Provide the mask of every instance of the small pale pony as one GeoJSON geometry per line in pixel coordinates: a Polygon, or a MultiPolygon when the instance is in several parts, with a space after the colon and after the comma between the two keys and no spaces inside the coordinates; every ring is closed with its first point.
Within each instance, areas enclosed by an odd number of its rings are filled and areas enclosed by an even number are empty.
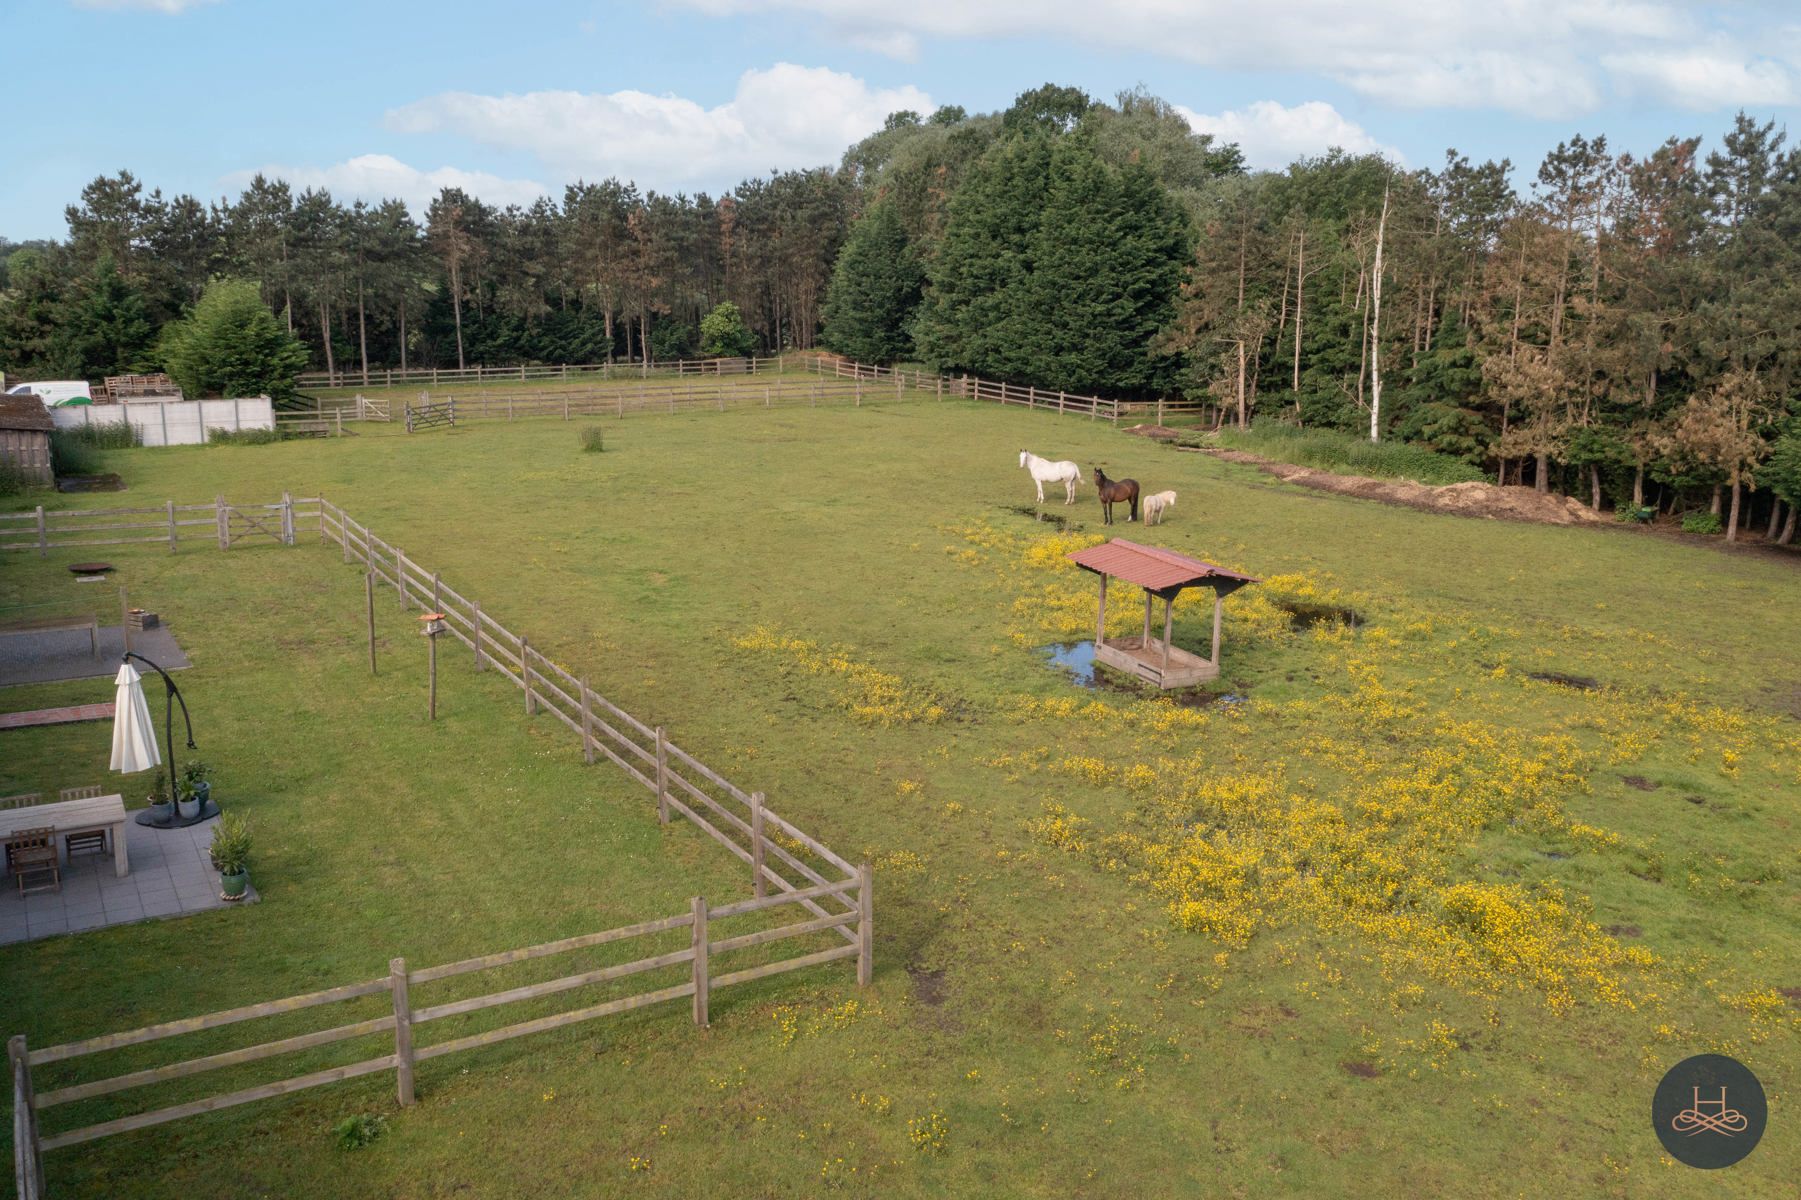
{"type": "Polygon", "coordinates": [[[1146,496],[1143,501],[1144,524],[1161,524],[1165,509],[1175,506],[1177,498],[1177,494],[1173,489],[1146,496]]]}
{"type": "Polygon", "coordinates": [[[1044,484],[1048,482],[1062,482],[1066,489],[1066,504],[1075,504],[1076,486],[1083,482],[1078,465],[1071,460],[1053,461],[1042,458],[1022,449],[1019,458],[1019,467],[1029,470],[1036,486],[1038,503],[1044,503],[1044,484]]]}

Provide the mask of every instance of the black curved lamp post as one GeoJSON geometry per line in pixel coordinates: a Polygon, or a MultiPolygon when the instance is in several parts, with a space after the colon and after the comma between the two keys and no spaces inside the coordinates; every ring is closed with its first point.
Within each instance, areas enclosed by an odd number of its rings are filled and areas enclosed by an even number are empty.
{"type": "MultiPolygon", "coordinates": [[[[166,689],[165,736],[169,749],[168,769],[172,791],[178,788],[175,764],[175,745],[172,734],[172,714],[174,705],[179,702],[182,706],[187,736],[186,745],[190,751],[197,748],[193,738],[190,714],[175,682],[166,671],[153,661],[135,652],[127,651],[122,655],[122,663],[135,659],[154,670],[163,679],[166,689]]],[[[154,809],[147,809],[137,815],[136,821],[141,825],[159,828],[173,828],[195,823],[217,813],[217,807],[209,798],[196,817],[185,821],[181,819],[177,808],[172,808],[170,818],[165,822],[156,821],[154,809]]]]}

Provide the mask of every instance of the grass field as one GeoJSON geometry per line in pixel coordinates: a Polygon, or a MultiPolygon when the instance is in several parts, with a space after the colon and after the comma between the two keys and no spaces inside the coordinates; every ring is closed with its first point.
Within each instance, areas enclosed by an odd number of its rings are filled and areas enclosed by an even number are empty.
{"type": "MultiPolygon", "coordinates": [[[[1794,564],[1603,529],[1537,527],[1438,516],[1294,488],[1256,472],[1043,413],[924,402],[607,422],[605,453],[581,452],[578,421],[487,422],[410,438],[393,428],[326,442],[107,452],[130,493],[59,498],[77,506],[324,494],[478,598],[513,629],[850,857],[876,864],[877,977],[863,992],[843,963],[720,994],[704,1033],[675,1004],[421,1066],[419,1105],[400,1112],[382,1075],[49,1155],[55,1196],[1195,1196],[1775,1196],[1801,1176],[1794,1110],[1801,961],[1796,821],[1801,812],[1801,612],[1794,564]],[[1165,526],[1113,528],[1264,577],[1227,602],[1224,691],[1246,701],[1195,707],[1069,684],[1038,648],[1092,636],[1093,586],[1061,556],[1102,536],[1090,488],[1064,531],[1032,520],[1021,446],[1182,494],[1165,526]],[[1706,1049],[1739,1055],[1770,1094],[1770,1132],[1749,1160],[1701,1174],[1665,1159],[1648,1126],[1649,1094],[1668,1065],[1706,1049]],[[389,1131],[364,1150],[337,1150],[331,1127],[362,1112],[386,1114],[389,1131]],[[1361,620],[1297,626],[1283,606],[1354,609],[1361,620]],[[1532,678],[1551,673],[1594,680],[1592,691],[1532,678]]],[[[425,723],[416,622],[383,600],[384,673],[371,680],[361,659],[361,582],[332,547],[208,549],[114,553],[133,594],[165,614],[196,665],[182,677],[220,796],[256,822],[258,906],[0,949],[8,1028],[43,1044],[383,974],[393,954],[424,964],[679,911],[689,895],[742,893],[736,862],[681,823],[660,830],[641,792],[606,765],[584,768],[568,732],[459,660],[445,670],[438,725],[425,723]]],[[[104,776],[106,726],[0,733],[0,793],[104,776]]],[[[0,564],[0,605],[67,596],[70,552],[0,564]]],[[[8,688],[8,710],[105,697],[108,685],[8,688]]],[[[1178,607],[1177,639],[1205,647],[1205,607],[1178,607]]]]}

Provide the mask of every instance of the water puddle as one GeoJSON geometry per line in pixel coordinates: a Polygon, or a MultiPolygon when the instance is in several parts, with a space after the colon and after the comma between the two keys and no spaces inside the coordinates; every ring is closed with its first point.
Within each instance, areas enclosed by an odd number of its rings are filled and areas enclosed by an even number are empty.
{"type": "Polygon", "coordinates": [[[1044,511],[1030,505],[1001,505],[1002,510],[1042,523],[1050,525],[1060,531],[1068,530],[1074,523],[1071,518],[1057,513],[1044,511]]]}
{"type": "Polygon", "coordinates": [[[1322,624],[1331,623],[1343,624],[1352,629],[1360,628],[1366,620],[1355,610],[1347,607],[1328,605],[1315,605],[1287,602],[1278,602],[1278,607],[1288,613],[1291,625],[1295,630],[1306,630],[1322,624]]]}
{"type": "Polygon", "coordinates": [[[1203,708],[1211,706],[1229,707],[1244,703],[1246,698],[1235,694],[1214,693],[1199,687],[1161,691],[1146,685],[1134,684],[1112,674],[1097,672],[1092,639],[1070,643],[1054,643],[1038,648],[1049,665],[1066,673],[1076,686],[1144,699],[1165,698],[1179,706],[1189,708],[1203,708]]]}
{"type": "Polygon", "coordinates": [[[1094,656],[1094,644],[1091,640],[1072,643],[1057,643],[1039,648],[1040,652],[1046,655],[1050,664],[1068,673],[1077,685],[1091,688],[1096,686],[1096,666],[1094,656]]]}

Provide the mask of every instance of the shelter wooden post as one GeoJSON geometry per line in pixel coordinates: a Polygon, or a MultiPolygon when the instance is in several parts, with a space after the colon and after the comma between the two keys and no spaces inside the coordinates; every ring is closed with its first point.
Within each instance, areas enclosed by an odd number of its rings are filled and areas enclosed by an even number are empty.
{"type": "Polygon", "coordinates": [[[411,1029],[411,1015],[407,972],[404,958],[395,958],[390,960],[390,985],[395,1026],[395,1058],[397,1077],[397,1099],[402,1108],[415,1103],[414,1076],[414,1057],[411,1029]]]}
{"type": "Polygon", "coordinates": [[[1150,590],[1146,588],[1144,596],[1144,618],[1140,645],[1141,649],[1148,650],[1150,641],[1151,626],[1153,606],[1153,595],[1150,590]]]}
{"type": "Polygon", "coordinates": [[[482,633],[483,617],[480,603],[472,602],[472,640],[474,659],[474,667],[477,672],[484,670],[482,647],[482,633]]]}
{"type": "Polygon", "coordinates": [[[1223,604],[1223,597],[1216,591],[1213,612],[1211,651],[1211,661],[1216,669],[1219,665],[1220,659],[1221,623],[1223,604]]]}
{"type": "Polygon", "coordinates": [[[858,867],[858,939],[857,976],[859,986],[868,986],[873,980],[873,918],[872,869],[867,861],[858,867]]]}
{"type": "Polygon", "coordinates": [[[708,910],[704,897],[697,896],[692,899],[693,925],[692,932],[693,964],[693,1021],[698,1026],[704,1028],[709,1025],[709,973],[708,910]]]}
{"type": "Polygon", "coordinates": [[[751,859],[753,874],[753,891],[755,896],[760,898],[766,895],[764,859],[764,809],[765,795],[761,792],[754,792],[751,797],[751,859]]]}
{"type": "Polygon", "coordinates": [[[1105,613],[1107,597],[1107,576],[1103,574],[1100,576],[1099,591],[1099,605],[1095,638],[1097,646],[1105,639],[1105,613]]]}
{"type": "Polygon", "coordinates": [[[522,635],[519,639],[520,647],[521,678],[525,700],[525,709],[528,716],[535,715],[537,708],[532,686],[530,663],[530,648],[528,639],[522,635]]]}
{"type": "Polygon", "coordinates": [[[595,760],[592,727],[592,710],[590,689],[584,676],[579,682],[581,731],[584,762],[591,766],[595,760]]]}
{"type": "Polygon", "coordinates": [[[1167,671],[1172,634],[1173,620],[1173,596],[1165,597],[1166,610],[1163,635],[1162,658],[1162,668],[1167,671]]]}
{"type": "Polygon", "coordinates": [[[658,725],[655,729],[656,788],[659,823],[668,825],[670,816],[668,798],[667,738],[663,727],[658,725]]]}
{"type": "Polygon", "coordinates": [[[368,656],[371,673],[377,674],[374,587],[374,574],[372,570],[365,573],[368,656]]]}

